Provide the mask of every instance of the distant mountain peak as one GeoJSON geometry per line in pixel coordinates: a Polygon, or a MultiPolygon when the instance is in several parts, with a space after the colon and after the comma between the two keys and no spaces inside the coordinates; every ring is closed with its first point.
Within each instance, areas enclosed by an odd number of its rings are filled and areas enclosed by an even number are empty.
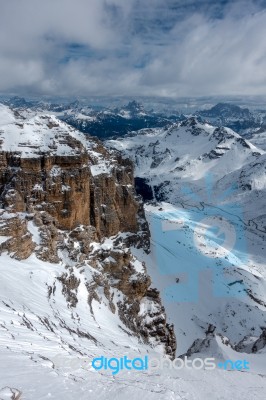
{"type": "Polygon", "coordinates": [[[194,127],[200,124],[201,125],[203,125],[201,118],[197,116],[192,116],[185,119],[185,120],[181,122],[181,126],[192,127],[194,127]]]}
{"type": "Polygon", "coordinates": [[[237,105],[229,103],[224,103],[220,102],[208,110],[200,111],[200,113],[199,114],[205,117],[217,117],[228,118],[232,117],[245,118],[251,118],[252,116],[248,108],[242,108],[237,105]]]}
{"type": "Polygon", "coordinates": [[[11,106],[16,107],[22,107],[28,105],[28,103],[25,99],[25,98],[17,96],[13,96],[15,97],[12,97],[7,101],[5,103],[11,106]]]}
{"type": "Polygon", "coordinates": [[[134,113],[144,112],[144,108],[143,105],[135,100],[131,101],[125,106],[122,108],[128,111],[130,111],[134,113]]]}

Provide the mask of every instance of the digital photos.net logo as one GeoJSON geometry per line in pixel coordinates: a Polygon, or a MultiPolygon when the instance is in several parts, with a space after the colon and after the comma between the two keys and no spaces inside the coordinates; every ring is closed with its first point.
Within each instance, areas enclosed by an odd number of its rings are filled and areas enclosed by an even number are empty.
{"type": "Polygon", "coordinates": [[[172,360],[169,358],[151,358],[147,355],[144,357],[139,357],[131,359],[125,356],[119,358],[113,357],[109,358],[102,356],[94,358],[91,364],[92,368],[96,371],[111,371],[112,375],[116,375],[122,371],[142,371],[153,372],[167,368],[174,370],[189,369],[199,370],[203,369],[205,370],[222,369],[226,371],[250,371],[250,363],[244,359],[234,360],[228,359],[218,363],[215,358],[210,357],[206,358],[195,358],[191,360],[186,356],[182,358],[176,358],[172,360]]]}
{"type": "Polygon", "coordinates": [[[168,286],[163,293],[164,299],[169,302],[197,302],[199,298],[199,276],[202,271],[211,270],[212,293],[213,297],[238,297],[247,295],[243,280],[234,278],[234,270],[248,264],[245,235],[245,225],[243,221],[243,215],[240,205],[235,202],[224,202],[221,207],[220,204],[235,192],[237,186],[233,185],[218,197],[214,195],[212,175],[206,175],[205,180],[205,196],[204,200],[186,186],[182,190],[186,197],[191,199],[198,207],[174,208],[158,211],[152,218],[150,227],[152,238],[156,242],[155,251],[155,260],[161,275],[170,275],[176,277],[176,283],[168,286]],[[179,276],[186,277],[179,280],[179,276]]]}
{"type": "Polygon", "coordinates": [[[236,371],[247,372],[251,369],[250,362],[245,359],[241,359],[235,360],[229,359],[221,361],[211,357],[201,358],[199,357],[191,359],[185,355],[171,360],[169,356],[157,357],[150,357],[149,355],[139,356],[132,358],[127,355],[124,355],[120,357],[108,357],[101,355],[89,360],[87,356],[78,357],[66,356],[58,353],[55,357],[50,358],[55,368],[62,368],[71,370],[72,372],[81,369],[85,369],[92,370],[96,372],[104,372],[116,375],[123,371],[125,372],[129,371],[136,372],[146,371],[147,373],[151,373],[165,369],[178,370],[184,369],[193,370],[207,370],[219,369],[227,371],[236,371]]]}

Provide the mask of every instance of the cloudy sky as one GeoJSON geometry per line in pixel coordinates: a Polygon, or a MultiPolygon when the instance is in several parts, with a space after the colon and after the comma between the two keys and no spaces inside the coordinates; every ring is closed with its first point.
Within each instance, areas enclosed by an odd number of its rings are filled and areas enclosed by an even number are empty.
{"type": "Polygon", "coordinates": [[[266,0],[67,0],[0,0],[0,92],[28,95],[60,95],[67,96],[90,95],[130,95],[189,96],[244,94],[266,94],[266,0]]]}

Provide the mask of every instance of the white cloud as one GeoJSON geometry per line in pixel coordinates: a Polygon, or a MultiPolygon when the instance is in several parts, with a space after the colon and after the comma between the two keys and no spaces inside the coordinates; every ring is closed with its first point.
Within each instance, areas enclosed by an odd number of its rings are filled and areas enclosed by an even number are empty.
{"type": "Polygon", "coordinates": [[[266,13],[256,1],[234,1],[218,7],[219,3],[208,0],[186,1],[180,0],[76,0],[0,0],[0,91],[15,91],[25,93],[75,95],[107,94],[138,95],[164,95],[175,96],[233,94],[266,94],[266,47],[264,38],[266,37],[266,13]]]}

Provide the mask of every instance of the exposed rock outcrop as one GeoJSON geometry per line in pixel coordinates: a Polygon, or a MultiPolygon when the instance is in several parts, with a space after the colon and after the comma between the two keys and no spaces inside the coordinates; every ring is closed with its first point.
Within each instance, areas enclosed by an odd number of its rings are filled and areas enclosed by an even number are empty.
{"type": "Polygon", "coordinates": [[[33,252],[42,261],[64,265],[65,273],[55,279],[53,285],[48,287],[47,297],[49,302],[59,289],[65,298],[67,308],[75,309],[81,284],[80,273],[84,273],[83,281],[88,298],[88,303],[105,301],[112,312],[118,314],[128,333],[153,346],[164,344],[166,353],[173,357],[175,353],[175,339],[172,327],[168,325],[158,292],[150,287],[151,281],[146,272],[145,266],[133,257],[129,249],[130,245],[142,246],[147,250],[149,243],[149,234],[144,215],[143,206],[134,189],[133,167],[131,161],[124,159],[116,152],[107,150],[99,141],[74,130],[54,117],[48,116],[35,117],[27,121],[7,110],[8,124],[0,126],[0,198],[2,205],[0,216],[0,253],[7,252],[16,259],[27,259],[33,252]],[[89,279],[85,274],[90,270],[89,279]]]}
{"type": "MultiPolygon", "coordinates": [[[[113,235],[120,231],[138,231],[138,225],[136,217],[139,205],[136,199],[133,187],[132,165],[129,161],[120,166],[114,155],[108,154],[110,164],[108,173],[93,175],[91,166],[96,168],[95,161],[90,158],[89,154],[84,153],[81,148],[80,156],[61,156],[55,157],[48,154],[43,155],[38,158],[24,159],[17,154],[6,152],[0,152],[1,196],[4,208],[14,212],[22,212],[45,211],[56,218],[58,226],[63,229],[72,229],[81,224],[95,226],[100,237],[113,235]]],[[[102,151],[101,146],[97,144],[94,151],[102,151]]]]}

